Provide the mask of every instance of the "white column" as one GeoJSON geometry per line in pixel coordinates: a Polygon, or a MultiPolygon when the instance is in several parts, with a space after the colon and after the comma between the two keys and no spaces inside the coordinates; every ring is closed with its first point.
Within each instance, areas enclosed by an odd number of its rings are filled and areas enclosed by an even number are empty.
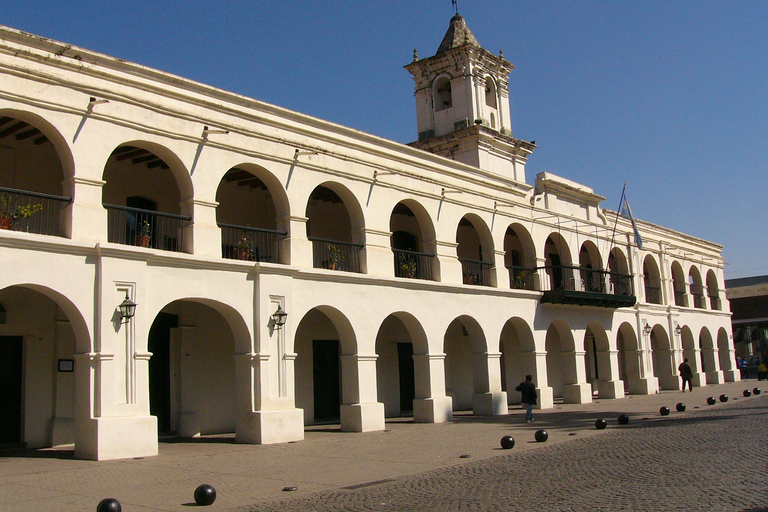
{"type": "Polygon", "coordinates": [[[452,398],[445,395],[445,354],[422,354],[413,356],[415,375],[415,398],[413,402],[414,422],[437,423],[452,421],[452,398]]]}
{"type": "Polygon", "coordinates": [[[341,427],[343,431],[363,432],[385,430],[385,419],[384,404],[377,401],[376,372],[376,361],[378,357],[376,354],[369,355],[355,354],[353,355],[341,355],[342,391],[341,420],[341,427]]]}

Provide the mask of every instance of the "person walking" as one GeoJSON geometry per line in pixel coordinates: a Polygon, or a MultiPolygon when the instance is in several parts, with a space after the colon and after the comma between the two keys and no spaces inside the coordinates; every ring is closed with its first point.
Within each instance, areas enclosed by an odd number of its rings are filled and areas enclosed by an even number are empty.
{"type": "Polygon", "coordinates": [[[526,410],[525,419],[526,423],[533,422],[532,409],[536,402],[537,397],[535,384],[532,381],[532,375],[526,375],[525,380],[518,385],[514,390],[521,392],[522,403],[526,406],[526,410]]]}
{"type": "Polygon", "coordinates": [[[683,362],[679,365],[678,369],[682,380],[682,391],[685,392],[686,381],[688,384],[689,392],[692,392],[692,380],[693,374],[691,366],[688,362],[688,360],[686,357],[683,362]]]}

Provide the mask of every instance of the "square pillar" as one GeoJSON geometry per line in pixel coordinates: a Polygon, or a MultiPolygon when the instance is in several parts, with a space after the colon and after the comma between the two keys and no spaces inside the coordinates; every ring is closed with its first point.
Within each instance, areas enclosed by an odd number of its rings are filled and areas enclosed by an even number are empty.
{"type": "Polygon", "coordinates": [[[341,421],[341,429],[345,431],[364,432],[385,430],[385,413],[384,404],[377,401],[376,376],[376,366],[377,354],[367,355],[341,355],[342,390],[341,421]]]}
{"type": "Polygon", "coordinates": [[[421,354],[413,356],[415,375],[415,393],[416,397],[413,401],[414,422],[437,423],[452,421],[452,398],[445,395],[445,354],[421,354]]]}

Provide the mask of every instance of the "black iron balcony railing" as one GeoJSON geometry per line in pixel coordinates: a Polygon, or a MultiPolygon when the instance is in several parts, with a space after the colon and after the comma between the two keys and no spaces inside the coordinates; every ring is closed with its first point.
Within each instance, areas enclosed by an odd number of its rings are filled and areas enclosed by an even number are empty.
{"type": "Polygon", "coordinates": [[[674,293],[675,301],[675,305],[683,307],[685,306],[685,291],[679,290],[675,290],[674,293]]]}
{"type": "Polygon", "coordinates": [[[536,269],[518,266],[506,266],[509,273],[510,283],[510,289],[531,290],[535,290],[535,281],[534,276],[536,273],[536,269]]]}
{"type": "Polygon", "coordinates": [[[703,289],[702,285],[694,284],[690,284],[690,291],[693,298],[693,307],[702,309],[706,308],[706,301],[704,296],[703,289]]]}
{"type": "Polygon", "coordinates": [[[462,259],[459,259],[462,266],[462,271],[463,283],[480,286],[491,286],[490,272],[493,267],[491,263],[486,262],[462,259]]]}
{"type": "Polygon", "coordinates": [[[222,235],[222,258],[275,263],[280,263],[280,242],[287,233],[271,230],[226,224],[219,223],[222,235]]]}
{"type": "Polygon", "coordinates": [[[103,204],[108,212],[108,241],[112,243],[151,248],[168,251],[181,252],[183,248],[184,226],[192,219],[188,217],[117,205],[103,204]]]}
{"type": "Polygon", "coordinates": [[[555,304],[571,304],[614,308],[632,306],[636,301],[633,285],[633,276],[601,270],[580,267],[557,265],[539,267],[535,269],[543,292],[541,302],[555,304]]]}
{"type": "Polygon", "coordinates": [[[430,280],[434,279],[432,270],[434,255],[410,251],[396,249],[392,249],[394,256],[394,261],[395,277],[404,278],[430,280]]]}
{"type": "Polygon", "coordinates": [[[360,252],[364,249],[363,245],[345,242],[315,238],[309,238],[313,246],[313,264],[314,268],[323,268],[331,270],[336,270],[360,273],[360,252]]]}
{"type": "Polygon", "coordinates": [[[0,188],[0,229],[54,236],[63,236],[61,232],[61,211],[73,200],[70,198],[8,188],[0,188]]]}
{"type": "Polygon", "coordinates": [[[716,310],[716,311],[721,309],[720,304],[720,300],[718,295],[711,295],[709,296],[710,302],[710,306],[712,310],[716,310]]]}

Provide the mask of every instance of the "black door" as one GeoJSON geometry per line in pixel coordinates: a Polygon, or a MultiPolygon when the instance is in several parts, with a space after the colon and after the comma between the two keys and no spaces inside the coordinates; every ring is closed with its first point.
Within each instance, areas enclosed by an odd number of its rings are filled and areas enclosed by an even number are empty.
{"type": "Polygon", "coordinates": [[[0,336],[0,445],[5,444],[20,443],[22,440],[21,436],[22,400],[22,364],[23,338],[19,336],[0,336]]]}
{"type": "Polygon", "coordinates": [[[413,347],[412,343],[397,343],[398,355],[399,378],[400,396],[400,415],[407,415],[413,413],[413,401],[415,397],[414,370],[413,351],[413,347]]]}
{"type": "Polygon", "coordinates": [[[166,313],[159,313],[150,329],[148,339],[148,348],[152,355],[149,362],[150,404],[150,414],[157,417],[159,435],[171,433],[171,393],[170,360],[170,329],[178,327],[178,316],[166,313]]]}
{"type": "Polygon", "coordinates": [[[337,422],[340,418],[340,349],[338,340],[313,340],[313,360],[314,418],[316,423],[331,422],[337,422]]]}

